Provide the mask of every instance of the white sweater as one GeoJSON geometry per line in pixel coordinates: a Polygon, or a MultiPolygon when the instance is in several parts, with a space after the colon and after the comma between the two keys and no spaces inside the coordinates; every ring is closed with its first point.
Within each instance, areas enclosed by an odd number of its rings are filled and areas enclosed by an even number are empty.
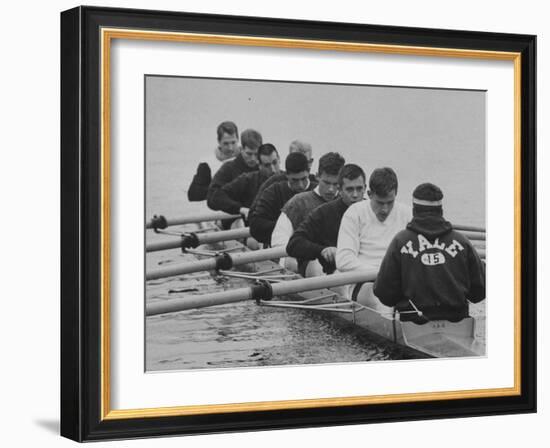
{"type": "Polygon", "coordinates": [[[384,222],[380,222],[372,210],[369,199],[351,205],[343,216],[339,230],[337,247],[336,262],[337,269],[342,272],[363,269],[373,269],[378,270],[388,247],[393,238],[397,233],[405,228],[412,218],[412,208],[396,202],[391,212],[384,222]]]}

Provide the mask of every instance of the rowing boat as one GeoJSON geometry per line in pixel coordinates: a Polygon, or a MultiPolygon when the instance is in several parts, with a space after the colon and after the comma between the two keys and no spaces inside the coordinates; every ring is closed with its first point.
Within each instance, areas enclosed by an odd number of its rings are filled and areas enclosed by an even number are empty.
{"type": "MultiPolygon", "coordinates": [[[[213,270],[216,274],[229,278],[245,279],[253,285],[262,285],[263,288],[253,287],[225,292],[195,296],[185,299],[175,299],[147,306],[147,316],[249,299],[255,300],[258,306],[288,308],[321,312],[341,321],[345,321],[401,347],[417,356],[443,358],[481,356],[485,355],[485,319],[483,315],[467,318],[457,323],[445,321],[431,321],[422,325],[402,321],[398,312],[381,311],[372,307],[373,296],[346,297],[336,283],[345,284],[374,280],[376,274],[366,272],[364,277],[346,277],[342,274],[306,279],[281,267],[274,258],[284,257],[284,249],[267,249],[265,253],[261,251],[251,251],[240,241],[232,238],[247,236],[245,232],[229,234],[212,225],[198,233],[182,233],[178,239],[166,244],[166,248],[178,247],[181,242],[193,242],[196,248],[184,247],[185,251],[192,253],[199,259],[195,270],[213,270]],[[219,260],[226,261],[220,265],[219,260]]],[[[186,267],[176,265],[166,270],[146,273],[148,279],[184,274],[189,271],[189,262],[186,267]]],[[[478,228],[467,228],[469,232],[481,232],[478,228]]],[[[171,232],[175,237],[178,232],[171,232]]]]}

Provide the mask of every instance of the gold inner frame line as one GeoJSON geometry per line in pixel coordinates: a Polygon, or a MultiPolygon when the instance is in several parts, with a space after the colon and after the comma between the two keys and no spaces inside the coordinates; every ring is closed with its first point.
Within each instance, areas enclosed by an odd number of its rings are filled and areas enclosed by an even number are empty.
{"type": "Polygon", "coordinates": [[[163,32],[128,29],[101,28],[101,214],[101,334],[100,338],[101,364],[101,420],[190,415],[270,410],[301,409],[325,407],[457,399],[511,396],[521,394],[521,300],[521,246],[521,53],[462,49],[312,40],[268,38],[192,33],[163,32]],[[514,61],[514,209],[514,267],[515,277],[514,300],[514,387],[504,388],[365,396],[253,402],[207,405],[195,405],[153,408],[114,410],[110,408],[111,397],[110,332],[110,169],[111,142],[110,89],[111,43],[112,39],[121,39],[264,47],[374,53],[514,61]]]}

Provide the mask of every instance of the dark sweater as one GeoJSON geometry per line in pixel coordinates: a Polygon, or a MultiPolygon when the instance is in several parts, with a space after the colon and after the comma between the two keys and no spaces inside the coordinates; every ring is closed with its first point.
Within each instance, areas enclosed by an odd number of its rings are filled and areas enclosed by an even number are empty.
{"type": "Polygon", "coordinates": [[[240,153],[237,157],[224,163],[215,174],[209,186],[207,196],[208,206],[211,207],[210,202],[212,196],[216,191],[236,178],[243,173],[257,171],[257,167],[250,168],[244,161],[240,153]]]}
{"type": "Polygon", "coordinates": [[[469,240],[462,234],[452,229],[452,225],[437,214],[423,213],[414,217],[405,230],[398,233],[390,244],[381,265],[373,291],[386,306],[397,306],[398,311],[409,311],[414,309],[408,301],[411,300],[418,309],[424,313],[424,317],[420,317],[415,314],[402,314],[403,320],[412,320],[418,323],[423,323],[427,320],[443,320],[458,321],[469,315],[468,302],[478,303],[485,298],[485,266],[469,240]]]}
{"type": "MultiPolygon", "coordinates": [[[[253,237],[260,242],[269,245],[271,241],[271,235],[283,207],[289,199],[296,194],[291,190],[286,181],[282,181],[272,185],[263,191],[263,192],[257,199],[255,208],[249,216],[250,232],[253,237]]],[[[308,191],[313,189],[317,186],[317,182],[310,182],[308,191]]]]}
{"type": "MultiPolygon", "coordinates": [[[[265,189],[274,184],[283,181],[287,181],[287,176],[285,172],[281,172],[281,173],[274,175],[270,177],[265,181],[261,184],[256,194],[256,197],[252,203],[251,208],[251,212],[255,207],[258,199],[261,195],[265,189]]],[[[314,182],[317,183],[317,179],[314,174],[310,174],[309,177],[310,182],[314,182]]]]}
{"type": "Polygon", "coordinates": [[[268,179],[262,184],[260,186],[257,193],[259,196],[267,188],[275,183],[288,180],[287,179],[287,177],[286,172],[282,171],[281,172],[277,174],[272,176],[268,179]]]}
{"type": "Polygon", "coordinates": [[[207,196],[208,188],[211,182],[212,178],[211,174],[211,170],[208,164],[203,162],[198,165],[196,173],[193,178],[187,193],[189,201],[202,201],[206,200],[207,196]]]}
{"type": "Polygon", "coordinates": [[[326,202],[316,191],[312,190],[300,193],[299,193],[290,198],[281,210],[289,219],[292,224],[293,229],[297,229],[299,225],[303,222],[310,212],[326,202]]]}
{"type": "Polygon", "coordinates": [[[329,273],[334,272],[336,268],[334,263],[329,263],[321,256],[321,252],[328,247],[336,247],[337,243],[338,233],[342,217],[348,207],[340,197],[314,209],[296,229],[287,246],[287,254],[298,259],[299,270],[304,272],[306,264],[311,260],[318,259],[323,268],[324,272],[329,273]]]}
{"type": "Polygon", "coordinates": [[[268,179],[269,176],[265,175],[261,171],[257,170],[251,172],[243,173],[233,180],[212,192],[208,200],[208,206],[214,210],[221,210],[231,214],[238,214],[241,207],[250,208],[251,205],[261,184],[268,179]]]}

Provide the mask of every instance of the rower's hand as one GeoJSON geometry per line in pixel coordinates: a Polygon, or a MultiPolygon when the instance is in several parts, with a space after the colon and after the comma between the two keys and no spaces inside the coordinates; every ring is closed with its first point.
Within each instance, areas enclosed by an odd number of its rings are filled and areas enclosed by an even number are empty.
{"type": "Polygon", "coordinates": [[[337,249],[336,247],[326,247],[326,248],[322,250],[321,255],[327,262],[334,264],[335,262],[336,253],[337,249]]]}
{"type": "Polygon", "coordinates": [[[239,211],[240,215],[242,216],[245,221],[248,221],[249,209],[250,208],[242,207],[241,207],[239,211]]]}

